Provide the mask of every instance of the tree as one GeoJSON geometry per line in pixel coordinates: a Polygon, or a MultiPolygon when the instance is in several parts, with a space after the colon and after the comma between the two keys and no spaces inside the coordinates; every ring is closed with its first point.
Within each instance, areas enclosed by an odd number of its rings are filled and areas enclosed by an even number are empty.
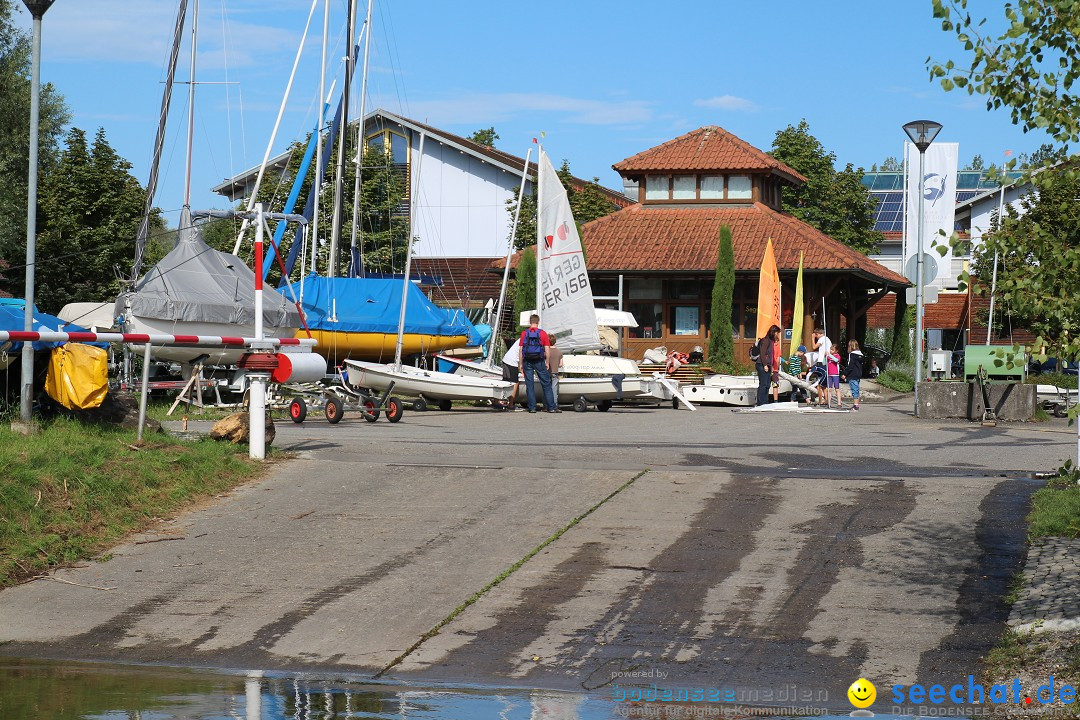
{"type": "MultiPolygon", "coordinates": [[[[590,182],[582,184],[572,175],[568,161],[564,159],[557,173],[563,186],[566,190],[569,202],[579,233],[583,224],[607,215],[619,208],[603,193],[597,176],[590,182]]],[[[521,249],[533,245],[536,241],[537,198],[534,185],[534,193],[523,197],[521,212],[514,237],[514,248],[521,249]]],[[[516,197],[506,201],[507,210],[512,219],[517,207],[516,197]]]]}
{"type": "Polygon", "coordinates": [[[535,252],[531,249],[520,250],[518,263],[515,274],[514,295],[514,324],[518,323],[521,313],[536,309],[536,296],[537,266],[535,252]]]}
{"type": "MultiPolygon", "coordinates": [[[[131,173],[131,164],[119,156],[108,142],[103,128],[98,130],[90,147],[82,130],[73,127],[69,132],[56,167],[43,181],[40,198],[38,247],[36,274],[36,302],[45,311],[57,312],[66,303],[82,301],[108,301],[121,291],[121,278],[130,271],[136,234],[143,212],[146,191],[131,173]]],[[[160,233],[164,224],[156,210],[151,220],[151,233],[160,233]]]]}
{"type": "Polygon", "coordinates": [[[995,35],[987,31],[987,19],[969,14],[966,0],[933,0],[934,16],[941,19],[943,30],[954,34],[969,58],[959,66],[953,61],[938,62],[927,60],[930,79],[938,79],[946,91],[957,89],[986,97],[987,109],[1007,108],[1014,122],[1026,132],[1040,129],[1057,145],[1039,153],[1042,166],[1027,168],[1020,182],[1030,184],[1034,190],[1022,201],[1031,216],[1020,218],[1010,209],[999,230],[985,237],[976,262],[984,278],[987,259],[999,254],[998,296],[1038,335],[1033,349],[1039,352],[1044,344],[1057,348],[1058,355],[1071,359],[1080,358],[1080,295],[1075,294],[1075,277],[1080,265],[1080,238],[1077,231],[1076,201],[1080,171],[1076,161],[1060,163],[1059,155],[1069,143],[1080,141],[1080,120],[1072,87],[1080,75],[1080,15],[1068,0],[1023,0],[1003,6],[1007,29],[995,35]]]}
{"type": "Polygon", "coordinates": [[[894,156],[887,156],[878,168],[879,172],[899,172],[903,170],[902,163],[894,156]]]}
{"type": "Polygon", "coordinates": [[[723,225],[720,230],[717,266],[712,294],[711,321],[708,349],[708,359],[714,370],[727,370],[734,368],[734,356],[732,326],[733,302],[733,295],[735,279],[735,270],[732,234],[729,226],[723,225]]]}
{"type": "Polygon", "coordinates": [[[862,184],[863,170],[848,163],[842,172],[835,169],[835,154],[826,150],[817,138],[812,135],[805,119],[796,126],[789,126],[776,134],[770,154],[788,165],[806,177],[807,181],[804,185],[785,191],[783,198],[783,209],[833,238],[863,253],[873,252],[884,238],[882,234],[874,229],[874,211],[876,202],[862,184]]]}
{"type": "Polygon", "coordinates": [[[493,126],[486,129],[480,129],[473,132],[467,139],[479,144],[494,148],[494,142],[500,138],[493,126]]]}
{"type": "MultiPolygon", "coordinates": [[[[0,0],[0,255],[13,267],[23,266],[25,256],[29,136],[31,49],[29,37],[14,26],[14,9],[22,5],[12,0],[0,0]]],[[[64,126],[70,118],[62,97],[50,83],[41,87],[39,142],[39,182],[43,179],[56,160],[64,126]]],[[[15,291],[21,293],[23,282],[20,269],[9,273],[15,291]]]]}
{"type": "Polygon", "coordinates": [[[1007,204],[1005,217],[992,228],[976,251],[974,260],[975,272],[984,288],[991,275],[994,256],[998,256],[996,299],[1000,306],[1009,308],[1014,322],[1026,327],[1039,337],[1034,346],[1038,353],[1044,345],[1054,350],[1053,354],[1076,358],[1080,350],[1080,300],[1075,291],[1077,273],[1080,269],[1080,204],[1075,199],[1080,196],[1080,162],[1075,160],[1055,171],[1044,172],[1037,192],[1027,193],[1020,201],[1021,209],[1007,204]]]}
{"type": "Polygon", "coordinates": [[[981,171],[985,169],[985,163],[981,154],[975,154],[964,170],[981,171]]]}

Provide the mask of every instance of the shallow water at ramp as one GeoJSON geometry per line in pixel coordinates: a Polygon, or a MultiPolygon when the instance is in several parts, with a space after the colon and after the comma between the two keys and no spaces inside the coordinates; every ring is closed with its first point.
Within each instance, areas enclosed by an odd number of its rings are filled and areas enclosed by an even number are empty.
{"type": "MultiPolygon", "coordinates": [[[[471,686],[409,686],[309,675],[247,673],[154,667],[9,660],[0,662],[0,716],[6,720],[339,720],[351,719],[478,720],[605,720],[617,718],[737,718],[847,717],[809,706],[794,716],[781,710],[734,704],[634,702],[613,700],[610,695],[570,693],[526,688],[503,689],[471,686]]],[[[877,718],[910,718],[878,713],[877,718]]]]}

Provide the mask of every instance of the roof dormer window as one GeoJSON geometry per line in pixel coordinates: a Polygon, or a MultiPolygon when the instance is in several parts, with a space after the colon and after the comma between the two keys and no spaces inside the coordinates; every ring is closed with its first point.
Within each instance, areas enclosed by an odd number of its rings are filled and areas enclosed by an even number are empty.
{"type": "Polygon", "coordinates": [[[677,200],[695,200],[697,195],[697,176],[693,175],[674,175],[672,185],[672,199],[677,200]]]}
{"type": "Polygon", "coordinates": [[[646,200],[665,200],[669,199],[669,176],[665,175],[650,175],[646,177],[646,200]]]}
{"type": "Polygon", "coordinates": [[[728,177],[728,186],[727,199],[732,200],[750,200],[752,197],[752,182],[750,177],[746,175],[732,175],[728,177]]]}
{"type": "Polygon", "coordinates": [[[724,200],[724,188],[725,184],[723,175],[702,175],[701,180],[700,197],[704,200],[724,200]]]}

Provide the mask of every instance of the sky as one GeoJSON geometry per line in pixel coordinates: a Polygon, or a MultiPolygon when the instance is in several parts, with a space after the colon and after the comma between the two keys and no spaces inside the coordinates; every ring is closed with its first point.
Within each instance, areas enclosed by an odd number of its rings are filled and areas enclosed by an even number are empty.
{"type": "MultiPolygon", "coordinates": [[[[1005,111],[987,112],[985,99],[960,91],[946,92],[928,78],[926,59],[965,61],[963,50],[932,16],[930,0],[739,3],[728,0],[521,2],[494,1],[374,0],[366,109],[382,108],[462,136],[493,125],[499,149],[524,157],[532,138],[545,132],[545,147],[556,162],[567,159],[574,174],[621,190],[613,163],[704,125],[718,125],[766,151],[777,132],[806,118],[811,131],[838,160],[868,169],[888,156],[902,157],[903,123],[918,119],[936,120],[945,126],[937,141],[958,142],[962,165],[979,153],[988,164],[1038,147],[1046,136],[1022,133],[1005,111]]],[[[312,6],[311,0],[200,0],[191,207],[228,207],[227,199],[210,191],[215,184],[262,162],[312,6]]],[[[177,0],[58,0],[43,18],[42,80],[54,84],[69,104],[73,125],[93,133],[99,126],[142,183],[148,178],[168,52],[178,4],[177,0]]],[[[318,1],[272,155],[305,136],[315,126],[322,46],[323,0],[318,1]]],[[[184,197],[187,85],[176,86],[156,202],[174,226],[184,197]]],[[[347,0],[330,0],[328,76],[340,75],[347,0]]],[[[177,77],[188,78],[189,35],[181,54],[177,77]]],[[[981,8],[999,18],[1004,3],[981,2],[981,8]]],[[[30,15],[23,9],[18,20],[29,30],[30,15]]]]}

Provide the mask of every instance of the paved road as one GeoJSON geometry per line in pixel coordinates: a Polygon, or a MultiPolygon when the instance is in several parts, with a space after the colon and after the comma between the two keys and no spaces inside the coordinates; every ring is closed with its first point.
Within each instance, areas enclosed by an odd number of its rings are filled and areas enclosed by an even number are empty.
{"type": "Polygon", "coordinates": [[[916,421],[905,402],[865,407],[859,414],[746,414],[713,407],[696,413],[652,408],[616,408],[608,413],[516,414],[467,409],[407,414],[400,424],[366,423],[355,416],[334,427],[315,417],[301,426],[278,423],[278,442],[300,456],[273,468],[268,477],[116,548],[110,560],[55,575],[87,587],[42,581],[0,592],[0,654],[276,669],[327,668],[411,679],[609,691],[616,673],[653,671],[670,686],[806,689],[838,709],[850,709],[842,693],[857,676],[889,684],[965,676],[1004,628],[1003,595],[1024,554],[1022,518],[1035,483],[1029,473],[1054,468],[1075,449],[1075,435],[1060,421],[989,428],[962,423],[916,421]]]}

